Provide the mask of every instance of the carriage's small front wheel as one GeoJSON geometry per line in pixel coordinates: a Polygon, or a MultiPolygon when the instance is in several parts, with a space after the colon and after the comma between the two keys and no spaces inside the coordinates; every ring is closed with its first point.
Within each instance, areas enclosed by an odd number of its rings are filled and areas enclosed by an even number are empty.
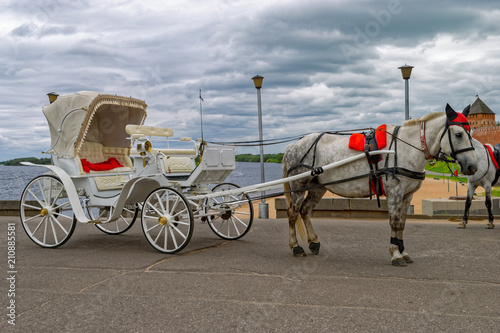
{"type": "MultiPolygon", "coordinates": [[[[105,223],[99,223],[95,224],[98,229],[108,234],[113,235],[117,235],[125,232],[131,228],[135,221],[137,217],[139,209],[136,205],[129,205],[124,207],[120,216],[117,220],[111,222],[105,223]]],[[[113,212],[112,207],[89,207],[88,212],[90,216],[93,220],[102,219],[107,220],[109,216],[111,216],[113,212]]]]}
{"type": "Polygon", "coordinates": [[[240,193],[234,194],[226,194],[227,191],[239,188],[239,186],[231,183],[222,183],[213,188],[212,192],[216,192],[221,195],[205,200],[205,211],[208,215],[207,218],[209,226],[215,234],[224,239],[231,240],[235,240],[244,236],[251,228],[253,221],[253,206],[248,195],[240,193]]]}
{"type": "Polygon", "coordinates": [[[146,199],[143,205],[141,219],[143,231],[149,243],[160,252],[172,254],[182,250],[189,242],[193,232],[194,222],[193,215],[187,200],[181,193],[171,188],[160,188],[153,191],[146,199]]]}
{"type": "Polygon", "coordinates": [[[20,216],[23,228],[31,240],[42,247],[53,248],[57,247],[65,243],[71,236],[75,228],[77,222],[63,184],[57,177],[50,175],[43,175],[35,178],[27,185],[22,194],[20,205],[20,216]]]}

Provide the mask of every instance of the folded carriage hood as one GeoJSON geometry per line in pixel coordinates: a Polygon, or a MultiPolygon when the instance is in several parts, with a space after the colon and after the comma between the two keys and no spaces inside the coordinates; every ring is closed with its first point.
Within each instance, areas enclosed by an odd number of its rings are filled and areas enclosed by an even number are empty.
{"type": "Polygon", "coordinates": [[[51,148],[46,152],[54,154],[73,157],[77,155],[79,149],[84,139],[94,142],[99,142],[106,146],[117,147],[126,147],[130,144],[126,138],[125,125],[130,124],[142,125],[146,117],[146,105],[144,101],[132,98],[89,91],[82,91],[77,93],[59,96],[54,102],[43,107],[43,112],[48,122],[51,138],[51,148]]]}

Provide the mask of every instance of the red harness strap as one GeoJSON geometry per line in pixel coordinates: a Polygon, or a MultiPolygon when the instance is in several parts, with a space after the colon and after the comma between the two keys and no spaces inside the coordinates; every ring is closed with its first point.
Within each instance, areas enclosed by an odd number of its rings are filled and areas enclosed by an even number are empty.
{"type": "MultiPolygon", "coordinates": [[[[371,190],[370,197],[371,199],[373,193],[376,195],[379,207],[380,205],[379,196],[386,196],[381,176],[377,176],[376,171],[378,170],[377,165],[380,160],[382,160],[382,155],[378,155],[380,156],[378,160],[376,158],[368,157],[368,162],[370,166],[371,171],[369,177],[370,177],[369,184],[371,190]]],[[[348,147],[351,149],[359,151],[365,151],[366,154],[365,146],[371,144],[365,134],[361,133],[354,133],[350,135],[348,147]]],[[[375,142],[376,140],[375,148],[371,147],[369,148],[381,150],[387,146],[387,125],[383,124],[378,127],[375,132],[375,142]]]]}
{"type": "Polygon", "coordinates": [[[493,148],[492,145],[488,144],[485,144],[486,149],[487,149],[491,159],[493,162],[497,170],[499,169],[499,167],[498,162],[497,162],[493,152],[493,148]]]}
{"type": "Polygon", "coordinates": [[[434,157],[436,156],[432,156],[429,151],[426,143],[425,132],[425,122],[423,121],[421,122],[420,131],[420,140],[422,149],[424,153],[426,161],[427,160],[436,158],[434,157]]]}

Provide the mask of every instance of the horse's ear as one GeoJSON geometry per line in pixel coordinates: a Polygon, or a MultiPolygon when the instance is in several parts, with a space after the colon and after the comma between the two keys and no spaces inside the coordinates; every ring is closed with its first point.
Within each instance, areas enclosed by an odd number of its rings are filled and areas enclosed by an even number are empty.
{"type": "Polygon", "coordinates": [[[452,121],[458,116],[457,112],[453,110],[451,106],[447,103],[446,108],[446,115],[449,120],[452,121]]]}
{"type": "Polygon", "coordinates": [[[468,117],[468,115],[470,111],[470,105],[466,106],[468,107],[465,107],[462,113],[465,117],[468,117]]]}

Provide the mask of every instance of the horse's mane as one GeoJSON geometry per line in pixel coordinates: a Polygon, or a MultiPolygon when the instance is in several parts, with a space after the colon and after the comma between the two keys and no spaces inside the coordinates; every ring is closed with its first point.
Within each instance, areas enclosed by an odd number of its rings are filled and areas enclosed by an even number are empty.
{"type": "Polygon", "coordinates": [[[435,112],[433,113],[429,113],[419,118],[418,118],[407,120],[403,123],[403,126],[408,126],[417,125],[421,123],[419,122],[425,122],[442,116],[446,113],[442,112],[435,112]]]}

